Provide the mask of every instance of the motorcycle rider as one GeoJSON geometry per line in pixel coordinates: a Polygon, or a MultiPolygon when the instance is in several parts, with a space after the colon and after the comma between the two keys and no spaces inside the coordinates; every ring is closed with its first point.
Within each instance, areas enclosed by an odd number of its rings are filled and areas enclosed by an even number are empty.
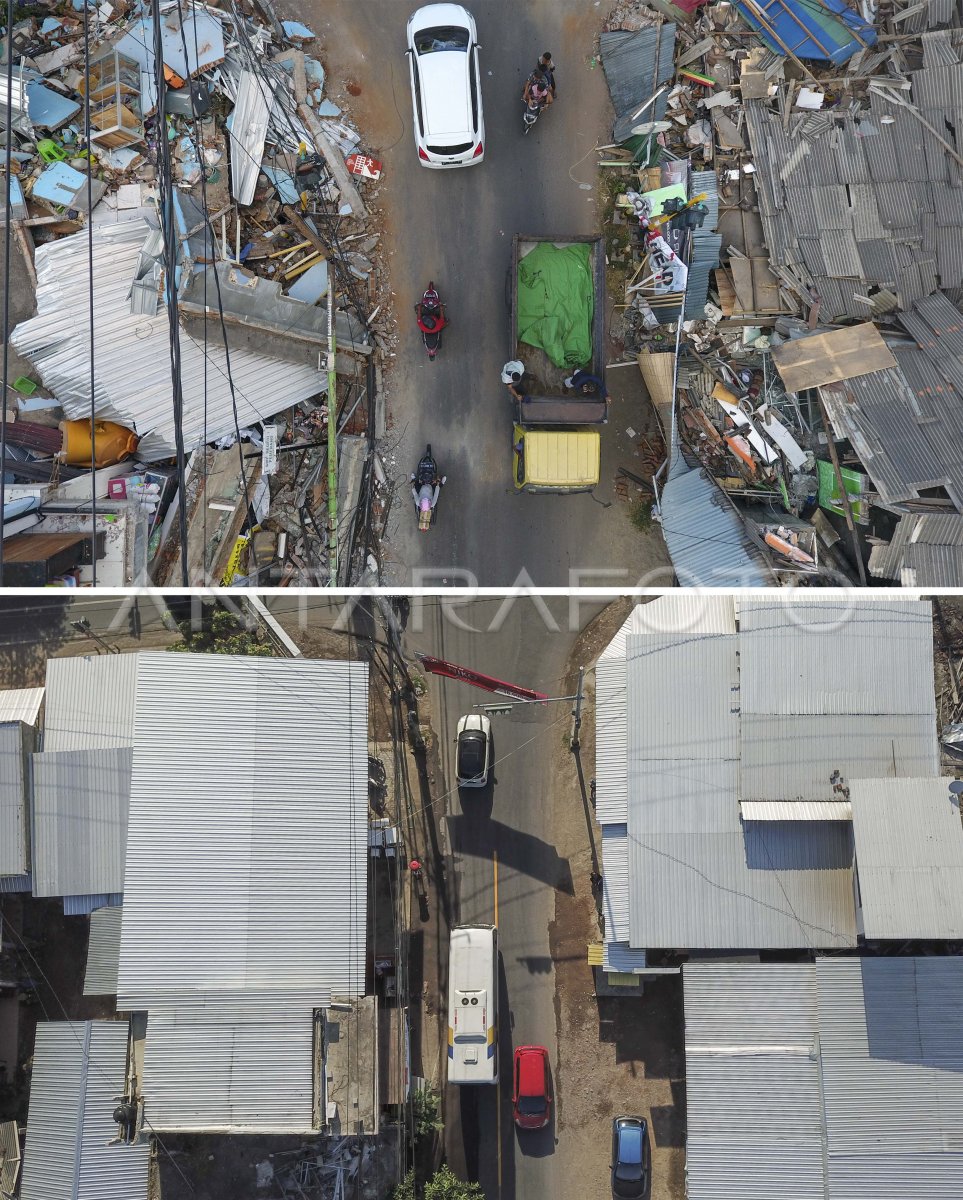
{"type": "Polygon", "coordinates": [[[412,497],[420,518],[425,514],[432,513],[438,502],[442,485],[446,482],[446,477],[440,477],[436,474],[430,477],[423,474],[420,478],[413,472],[410,477],[412,497]]]}
{"type": "MultiPolygon", "coordinates": [[[[541,60],[527,79],[522,96],[523,101],[528,105],[537,104],[540,108],[549,106],[554,100],[554,64],[551,64],[549,72],[544,71],[541,60]]],[[[549,54],[549,63],[551,59],[549,54]]]]}
{"type": "Polygon", "coordinates": [[[424,293],[421,301],[416,307],[418,326],[421,331],[429,333],[439,332],[447,323],[443,302],[431,281],[429,287],[424,293]]]}

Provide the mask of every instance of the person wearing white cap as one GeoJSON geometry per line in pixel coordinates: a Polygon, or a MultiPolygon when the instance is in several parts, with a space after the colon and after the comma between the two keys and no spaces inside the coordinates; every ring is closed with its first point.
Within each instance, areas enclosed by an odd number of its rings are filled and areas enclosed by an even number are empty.
{"type": "Polygon", "coordinates": [[[503,366],[501,374],[501,380],[504,384],[509,385],[516,384],[520,382],[524,373],[524,364],[518,360],[513,360],[508,362],[503,366]]]}

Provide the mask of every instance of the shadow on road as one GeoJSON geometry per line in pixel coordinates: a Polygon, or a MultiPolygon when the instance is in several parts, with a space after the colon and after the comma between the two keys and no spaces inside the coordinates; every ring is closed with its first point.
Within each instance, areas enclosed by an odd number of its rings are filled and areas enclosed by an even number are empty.
{"type": "Polygon", "coordinates": [[[449,833],[453,852],[486,858],[497,852],[500,864],[513,869],[521,874],[547,884],[569,895],[574,895],[574,885],[568,860],[560,857],[553,846],[534,836],[517,830],[496,820],[478,820],[463,814],[449,818],[449,833]]]}

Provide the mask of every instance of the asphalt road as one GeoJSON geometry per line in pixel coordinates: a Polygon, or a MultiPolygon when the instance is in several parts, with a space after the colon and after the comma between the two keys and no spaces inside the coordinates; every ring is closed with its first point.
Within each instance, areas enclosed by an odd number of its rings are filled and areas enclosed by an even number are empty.
{"type": "MultiPolygon", "coordinates": [[[[550,762],[571,729],[571,702],[515,707],[511,714],[492,718],[495,761],[492,784],[486,789],[454,789],[454,736],[458,718],[475,704],[504,703],[502,698],[436,675],[430,678],[434,730],[439,738],[444,788],[448,789],[445,826],[458,902],[457,923],[498,923],[502,964],[500,999],[500,1082],[496,1088],[449,1086],[446,1091],[446,1150],[457,1173],[480,1181],[489,1200],[562,1195],[566,1191],[557,1171],[555,1121],[544,1131],[517,1133],[511,1116],[511,1065],[514,1046],[528,1044],[546,1045],[554,1064],[556,1053],[555,980],[549,945],[549,926],[555,915],[555,887],[571,885],[568,864],[557,856],[552,831],[553,798],[545,794],[550,762]]],[[[407,646],[555,696],[563,695],[563,676],[577,633],[567,631],[568,601],[556,598],[545,602],[560,629],[552,633],[529,600],[516,600],[507,612],[500,597],[477,600],[460,615],[482,632],[469,632],[447,619],[437,597],[425,602],[423,632],[413,629],[418,612],[409,620],[407,646]]],[[[579,623],[583,627],[602,606],[583,606],[579,623]]]]}
{"type": "Polygon", "coordinates": [[[417,5],[371,0],[301,0],[294,7],[318,34],[329,73],[328,93],[345,100],[365,136],[364,148],[383,161],[386,173],[373,202],[385,210],[384,234],[399,330],[395,355],[384,377],[391,426],[385,443],[388,472],[398,485],[386,544],[386,584],[423,586],[536,584],[546,586],[637,584],[649,570],[662,569],[654,584],[668,585],[667,558],[659,529],[640,535],[628,519],[626,504],[613,501],[613,481],[618,463],[638,467],[626,428],[645,429],[639,373],[630,366],[607,373],[613,400],[610,423],[604,430],[601,482],[594,495],[534,496],[516,492],[511,481],[511,407],[499,374],[511,348],[506,295],[513,233],[565,234],[597,231],[595,145],[611,136],[611,114],[603,72],[594,57],[595,39],[604,9],[586,0],[474,0],[469,6],[478,24],[487,146],[483,163],[464,169],[440,171],[421,168],[414,149],[408,65],[404,56],[406,19],[417,5]],[[419,535],[406,480],[429,441],[447,481],[431,533],[419,535]],[[558,101],[527,137],[522,134],[521,86],[541,51],[550,49],[557,65],[558,101]],[[429,363],[417,331],[412,308],[431,278],[446,301],[452,323],[436,361],[429,363]],[[338,81],[351,83],[351,95],[337,96],[338,81]]]}

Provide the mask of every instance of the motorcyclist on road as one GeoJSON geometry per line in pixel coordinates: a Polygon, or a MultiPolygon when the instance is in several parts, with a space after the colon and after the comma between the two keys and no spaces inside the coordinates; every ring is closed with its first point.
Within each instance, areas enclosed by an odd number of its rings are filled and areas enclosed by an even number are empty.
{"type": "Polygon", "coordinates": [[[554,98],[548,80],[544,74],[537,70],[526,81],[522,96],[523,101],[529,106],[536,105],[540,108],[549,107],[553,102],[554,98]]]}
{"type": "Polygon", "coordinates": [[[432,479],[419,482],[413,473],[410,478],[411,482],[411,489],[413,500],[417,509],[421,513],[433,510],[437,504],[443,480],[437,476],[432,479]]]}
{"type": "Polygon", "coordinates": [[[440,332],[447,324],[443,302],[431,283],[416,308],[418,326],[421,331],[429,334],[440,332]]]}

